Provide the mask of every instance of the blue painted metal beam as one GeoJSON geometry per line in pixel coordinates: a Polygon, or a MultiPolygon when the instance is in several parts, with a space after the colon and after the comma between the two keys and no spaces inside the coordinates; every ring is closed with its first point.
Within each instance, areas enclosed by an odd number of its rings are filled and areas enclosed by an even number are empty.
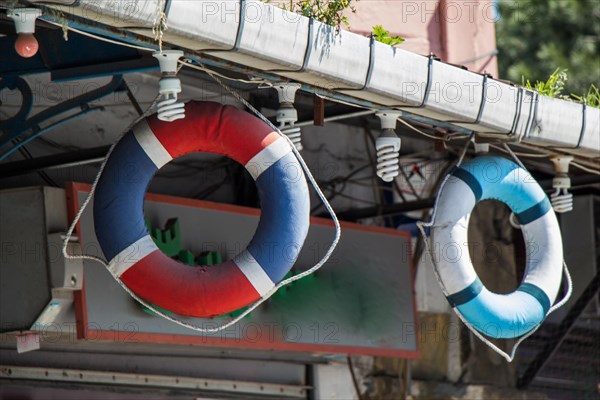
{"type": "MultiPolygon", "coordinates": [[[[122,75],[115,75],[111,81],[106,85],[46,109],[40,112],[31,118],[25,119],[31,109],[30,105],[26,113],[22,112],[23,108],[17,113],[18,118],[13,117],[6,121],[0,122],[0,148],[4,147],[12,142],[15,138],[19,138],[31,131],[28,137],[15,144],[8,150],[0,156],[0,161],[18,149],[44,133],[70,120],[96,109],[89,107],[89,103],[123,88],[123,80],[122,75]],[[51,118],[76,108],[80,108],[80,112],[62,119],[55,123],[43,128],[40,125],[51,118]]],[[[31,98],[25,100],[25,95],[22,91],[25,105],[30,104],[31,98]]],[[[3,86],[1,85],[8,80],[5,79],[0,82],[0,90],[3,86]]],[[[31,91],[27,85],[25,93],[29,90],[29,96],[31,96],[31,91]]],[[[18,82],[26,82],[21,78],[17,78],[18,82]]]]}

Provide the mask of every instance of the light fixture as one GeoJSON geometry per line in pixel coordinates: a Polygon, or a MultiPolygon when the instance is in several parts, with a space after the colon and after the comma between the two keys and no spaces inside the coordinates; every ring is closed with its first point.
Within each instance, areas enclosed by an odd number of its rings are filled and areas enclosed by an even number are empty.
{"type": "Polygon", "coordinates": [[[396,121],[403,114],[399,111],[395,110],[385,110],[375,114],[380,119],[382,130],[382,134],[376,140],[375,146],[377,153],[377,174],[384,182],[392,182],[399,173],[399,154],[401,146],[401,140],[394,130],[396,126],[396,121]]]}
{"type": "Polygon", "coordinates": [[[555,156],[550,159],[553,162],[556,174],[553,180],[553,187],[556,191],[550,196],[552,207],[556,213],[565,213],[573,210],[573,195],[568,190],[571,186],[571,181],[568,172],[570,163],[574,157],[569,155],[563,156],[555,156]]]}
{"type": "Polygon", "coordinates": [[[40,10],[35,8],[17,8],[8,10],[7,15],[8,17],[13,19],[18,37],[15,43],[15,51],[22,57],[29,58],[35,55],[39,48],[39,44],[34,35],[36,19],[42,14],[40,10]]]}
{"type": "Polygon", "coordinates": [[[279,130],[290,139],[298,151],[303,150],[301,135],[302,135],[301,128],[294,125],[298,119],[297,111],[294,107],[294,103],[296,91],[302,86],[298,83],[279,82],[273,85],[273,88],[277,91],[280,108],[277,110],[276,119],[279,124],[279,130]]]}
{"type": "Polygon", "coordinates": [[[183,51],[173,50],[166,50],[153,53],[153,57],[157,58],[159,62],[161,73],[161,78],[159,82],[159,92],[162,98],[158,103],[157,107],[158,117],[161,121],[171,122],[176,120],[185,118],[185,104],[181,102],[177,102],[179,94],[182,90],[180,81],[177,77],[178,65],[178,59],[184,55],[183,51]]]}

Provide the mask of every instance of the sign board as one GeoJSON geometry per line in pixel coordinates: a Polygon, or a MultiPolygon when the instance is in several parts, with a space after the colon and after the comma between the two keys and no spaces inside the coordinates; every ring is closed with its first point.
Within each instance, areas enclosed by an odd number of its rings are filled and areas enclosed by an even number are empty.
{"type": "MultiPolygon", "coordinates": [[[[103,265],[86,260],[84,264],[84,288],[76,298],[78,336],[85,339],[185,344],[278,350],[417,357],[414,291],[411,261],[410,234],[402,231],[342,222],[342,238],[331,258],[316,274],[304,278],[281,290],[237,324],[215,334],[203,334],[177,325],[160,317],[148,313],[120,287],[103,265]]],[[[169,219],[178,218],[181,232],[181,246],[193,253],[220,252],[225,260],[233,257],[249,243],[258,223],[261,210],[170,196],[147,194],[145,204],[145,216],[154,227],[163,226],[169,219]]],[[[332,221],[312,217],[308,236],[294,269],[299,272],[310,268],[324,255],[335,235],[332,221]]],[[[102,256],[95,235],[92,215],[93,203],[89,204],[79,223],[78,233],[83,251],[87,254],[102,256]]],[[[74,183],[69,185],[67,192],[70,216],[75,214],[89,192],[89,185],[74,183]]],[[[201,327],[215,327],[230,320],[231,315],[210,319],[180,317],[201,327]]]]}

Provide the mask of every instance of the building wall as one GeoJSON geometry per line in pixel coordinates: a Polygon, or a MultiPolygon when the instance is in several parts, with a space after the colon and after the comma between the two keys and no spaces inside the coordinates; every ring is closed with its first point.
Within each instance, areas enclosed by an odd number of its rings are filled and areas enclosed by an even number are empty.
{"type": "Polygon", "coordinates": [[[371,33],[373,25],[381,25],[393,35],[399,35],[407,40],[397,47],[426,56],[432,52],[446,62],[463,65],[476,72],[486,72],[498,78],[497,60],[495,54],[496,46],[495,31],[496,11],[495,2],[491,0],[470,1],[466,0],[361,0],[355,4],[356,13],[347,13],[351,31],[367,35],[371,33]]]}

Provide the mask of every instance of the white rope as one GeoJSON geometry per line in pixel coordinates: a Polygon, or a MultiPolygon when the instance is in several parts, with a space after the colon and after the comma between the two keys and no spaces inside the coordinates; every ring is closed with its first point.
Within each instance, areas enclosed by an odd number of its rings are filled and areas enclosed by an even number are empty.
{"type": "Polygon", "coordinates": [[[62,251],[64,257],[68,259],[85,259],[95,261],[102,264],[106,267],[108,267],[108,263],[100,257],[82,254],[81,255],[73,254],[69,254],[67,251],[67,247],[74,230],[82,215],[92,198],[99,180],[108,160],[116,145],[126,133],[132,129],[134,125],[147,116],[151,114],[151,111],[156,104],[161,95],[158,95],[144,112],[144,113],[134,120],[119,136],[109,149],[92,184],[90,191],[86,197],[78,212],[70,225],[63,242],[62,251]]]}
{"type": "MultiPolygon", "coordinates": [[[[485,344],[509,362],[512,362],[518,348],[522,342],[536,332],[541,325],[541,323],[518,339],[511,349],[510,355],[501,349],[488,339],[473,326],[461,313],[457,308],[453,307],[453,309],[461,321],[467,326],[469,330],[485,344]]],[[[448,180],[450,175],[446,175],[439,189],[431,218],[429,222],[418,221],[417,225],[432,263],[435,276],[440,286],[445,297],[450,295],[443,282],[428,239],[424,228],[432,227],[435,220],[436,214],[438,207],[439,196],[448,180]]],[[[572,280],[566,263],[563,259],[563,271],[567,284],[567,291],[562,299],[549,309],[545,316],[544,320],[553,312],[564,305],[569,299],[573,291],[572,280]]],[[[457,167],[461,165],[470,141],[470,139],[465,146],[456,165],[457,167]]],[[[514,153],[508,148],[510,153],[525,170],[526,169],[514,153]]]]}
{"type": "Polygon", "coordinates": [[[521,161],[508,145],[509,144],[504,143],[503,146],[510,155],[519,166],[526,171],[528,171],[524,164],[521,161]]]}
{"type": "Polygon", "coordinates": [[[459,158],[457,162],[456,167],[459,167],[462,163],[463,162],[469,147],[470,143],[472,143],[473,139],[475,135],[475,132],[472,132],[468,137],[468,139],[463,148],[459,156],[459,158]]]}
{"type": "MultiPolygon", "coordinates": [[[[328,250],[319,262],[309,269],[305,271],[280,282],[237,317],[228,322],[213,328],[204,328],[174,317],[163,312],[141,298],[130,289],[119,279],[115,277],[120,286],[132,297],[140,303],[158,315],[176,324],[192,330],[204,333],[215,333],[234,325],[268,299],[282,287],[315,272],[324,265],[335,249],[341,237],[341,227],[334,211],[316,181],[302,157],[288,137],[286,136],[264,116],[236,92],[220,81],[218,77],[212,75],[210,69],[204,69],[212,78],[258,116],[262,120],[281,136],[287,140],[317,194],[330,214],[335,226],[335,233],[334,238],[328,250]]],[[[114,148],[121,138],[125,134],[138,122],[147,116],[159,98],[158,96],[144,114],[137,118],[110,148],[105,159],[101,165],[100,169],[85,200],[70,226],[65,239],[62,250],[64,257],[70,259],[86,259],[98,262],[108,267],[107,262],[101,258],[89,255],[72,255],[67,253],[67,245],[73,232],[85,209],[90,202],[107,161],[114,148]]]]}
{"type": "MultiPolygon", "coordinates": [[[[337,245],[341,235],[339,222],[335,213],[313,177],[301,156],[291,141],[274,125],[244,99],[217,78],[217,74],[223,78],[236,80],[246,83],[265,83],[265,81],[249,81],[227,77],[209,69],[203,65],[197,66],[180,61],[181,65],[199,69],[205,72],[273,129],[288,140],[306,175],[334,221],[336,232],[331,245],[324,257],[314,266],[310,269],[281,282],[237,318],[217,328],[202,328],[174,318],[158,310],[140,298],[117,278],[117,282],[136,300],[164,318],[182,326],[198,331],[207,333],[218,332],[236,323],[270,297],[280,288],[317,270],[326,262],[337,245]]],[[[64,257],[70,259],[87,259],[108,266],[105,260],[96,256],[67,254],[67,246],[74,230],[84,211],[90,202],[107,161],[115,146],[124,135],[139,121],[149,115],[151,110],[159,99],[158,95],[153,102],[144,113],[139,117],[122,133],[109,150],[104,160],[85,200],[70,226],[65,239],[62,250],[64,257]]],[[[155,51],[154,49],[113,40],[76,29],[65,23],[61,24],[50,20],[44,20],[49,23],[102,41],[146,51],[155,51]]],[[[153,30],[161,52],[163,34],[167,27],[164,11],[163,1],[158,1],[157,6],[157,14],[154,21],[153,30]]],[[[519,340],[514,347],[510,357],[482,336],[467,323],[459,312],[455,310],[461,319],[474,334],[509,361],[513,359],[515,350],[521,342],[535,331],[537,327],[519,340]]],[[[568,299],[572,291],[572,284],[566,263],[562,262],[569,285],[569,291],[563,300],[550,309],[547,315],[564,304],[568,299]]],[[[429,244],[424,231],[424,227],[431,226],[438,208],[436,200],[430,223],[417,222],[429,253],[429,244]]],[[[427,134],[400,118],[401,123],[421,134],[436,140],[445,140],[442,138],[427,134]]],[[[445,295],[448,295],[438,274],[437,267],[432,259],[437,279],[445,295]]],[[[573,162],[572,165],[591,173],[600,174],[598,171],[589,169],[573,162]]],[[[517,162],[524,168],[522,163],[509,147],[505,145],[506,149],[517,162]]],[[[358,105],[349,103],[323,95],[318,96],[356,107],[358,105]]],[[[468,145],[468,141],[458,161],[457,166],[461,164],[465,156],[468,145]]],[[[440,193],[448,178],[447,175],[440,187],[440,193]]]]}
{"type": "Polygon", "coordinates": [[[163,40],[164,32],[168,29],[166,12],[164,12],[165,8],[166,0],[159,0],[157,3],[157,7],[153,24],[152,31],[154,35],[154,39],[158,42],[159,51],[162,55],[163,49],[163,40]]]}

